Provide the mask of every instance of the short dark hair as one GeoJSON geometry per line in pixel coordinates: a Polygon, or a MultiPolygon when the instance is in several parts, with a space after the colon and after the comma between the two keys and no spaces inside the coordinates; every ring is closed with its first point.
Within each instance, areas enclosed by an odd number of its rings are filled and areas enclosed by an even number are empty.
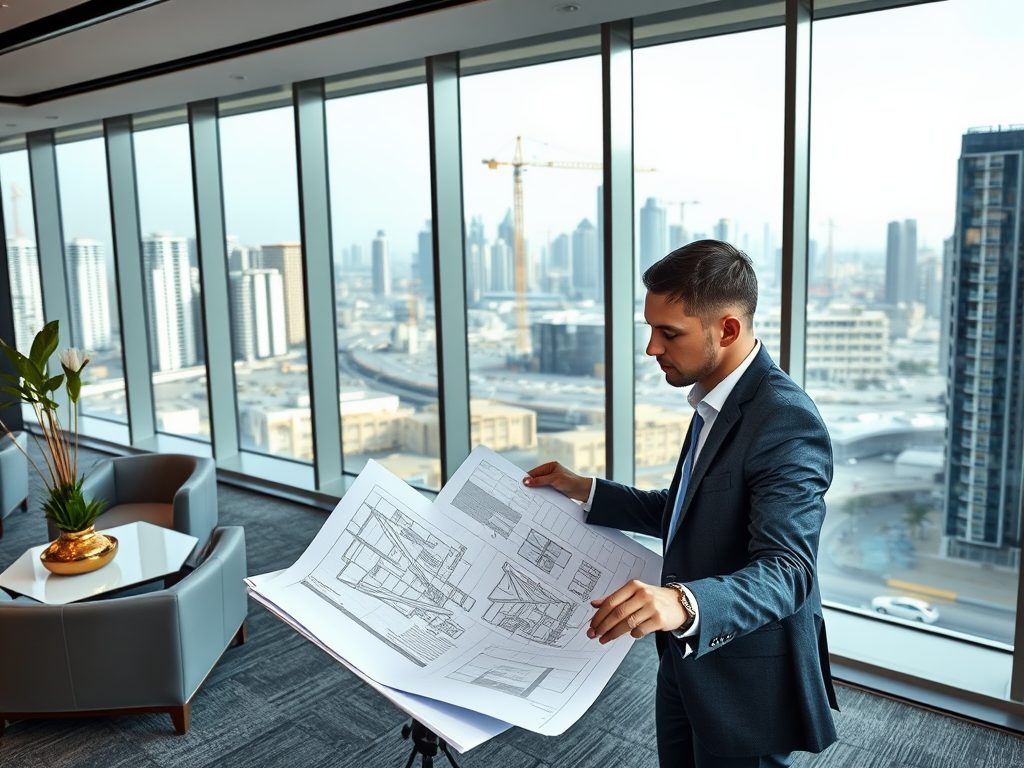
{"type": "Polygon", "coordinates": [[[649,292],[667,296],[670,301],[683,304],[688,315],[700,318],[704,326],[716,312],[729,305],[738,306],[748,323],[752,323],[757,303],[757,281],[752,262],[746,254],[724,241],[706,239],[689,243],[670,253],[647,269],[643,275],[643,283],[649,292]]]}

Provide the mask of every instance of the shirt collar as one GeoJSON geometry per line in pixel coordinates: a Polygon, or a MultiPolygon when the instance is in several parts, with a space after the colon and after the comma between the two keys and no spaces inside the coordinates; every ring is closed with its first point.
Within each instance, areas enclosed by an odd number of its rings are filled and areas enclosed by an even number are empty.
{"type": "Polygon", "coordinates": [[[742,376],[750,366],[760,350],[761,344],[759,340],[755,340],[755,345],[751,351],[733,371],[709,392],[705,392],[700,383],[695,383],[691,388],[687,396],[688,403],[699,412],[706,421],[706,415],[702,412],[707,408],[712,409],[716,414],[720,412],[729,396],[742,376]]]}

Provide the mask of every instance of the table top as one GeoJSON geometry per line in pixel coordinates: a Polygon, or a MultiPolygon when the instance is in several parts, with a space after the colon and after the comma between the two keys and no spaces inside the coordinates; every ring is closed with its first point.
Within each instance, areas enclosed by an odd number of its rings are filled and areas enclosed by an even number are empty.
{"type": "Polygon", "coordinates": [[[45,544],[29,549],[0,575],[0,587],[46,604],[62,605],[161,577],[178,571],[195,548],[199,538],[144,522],[136,522],[100,531],[118,538],[118,550],[113,560],[105,566],[93,572],[71,576],[63,576],[51,573],[44,568],[39,558],[40,554],[49,544],[45,544]]]}

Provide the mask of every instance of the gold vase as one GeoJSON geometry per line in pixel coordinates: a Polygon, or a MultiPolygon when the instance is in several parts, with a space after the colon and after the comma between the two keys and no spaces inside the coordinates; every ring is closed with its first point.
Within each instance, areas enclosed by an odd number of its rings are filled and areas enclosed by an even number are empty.
{"type": "Polygon", "coordinates": [[[118,543],[115,537],[96,532],[93,525],[84,530],[76,532],[61,532],[59,538],[50,544],[40,555],[41,564],[48,570],[58,575],[79,575],[99,569],[109,563],[117,553],[118,543]]]}

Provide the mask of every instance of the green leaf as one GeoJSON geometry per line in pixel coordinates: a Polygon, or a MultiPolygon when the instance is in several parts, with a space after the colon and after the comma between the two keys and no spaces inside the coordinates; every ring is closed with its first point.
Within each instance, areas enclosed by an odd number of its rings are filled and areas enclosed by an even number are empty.
{"type": "Polygon", "coordinates": [[[35,365],[32,361],[10,346],[3,344],[1,349],[18,371],[22,378],[35,389],[41,389],[43,385],[43,375],[42,370],[35,365]]]}
{"type": "Polygon", "coordinates": [[[30,358],[40,371],[46,370],[47,362],[56,349],[59,341],[59,320],[53,320],[45,325],[36,335],[31,347],[30,358]]]}
{"type": "Polygon", "coordinates": [[[49,379],[45,382],[44,391],[49,392],[56,391],[62,385],[65,377],[62,373],[49,379]]]}

